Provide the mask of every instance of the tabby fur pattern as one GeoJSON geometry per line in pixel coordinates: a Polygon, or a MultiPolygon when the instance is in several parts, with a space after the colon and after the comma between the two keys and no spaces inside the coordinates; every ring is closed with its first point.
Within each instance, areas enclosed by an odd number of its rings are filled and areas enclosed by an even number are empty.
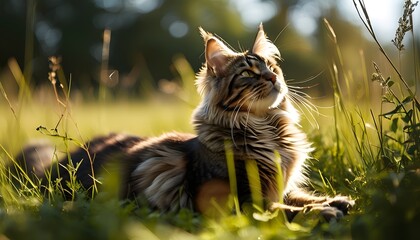
{"type": "MultiPolygon", "coordinates": [[[[190,208],[205,213],[214,197],[220,204],[230,193],[229,177],[225,149],[230,147],[234,157],[238,196],[240,203],[250,202],[251,194],[245,165],[246,161],[255,161],[258,167],[262,195],[268,207],[286,209],[290,220],[304,206],[322,207],[327,217],[339,217],[354,204],[348,197],[336,197],[316,196],[301,189],[307,181],[305,174],[305,162],[313,148],[300,128],[298,111],[292,104],[282,70],[279,66],[280,53],[276,46],[267,38],[261,24],[251,51],[237,52],[229,47],[218,37],[199,28],[205,43],[205,56],[206,60],[197,76],[196,84],[203,99],[194,112],[192,119],[197,135],[181,133],[170,133],[154,138],[143,138],[122,134],[113,134],[96,138],[86,144],[86,149],[80,148],[73,152],[70,157],[73,165],[81,164],[76,173],[77,178],[86,189],[93,189],[93,176],[100,177],[116,168],[121,177],[121,187],[119,191],[122,198],[145,197],[151,206],[162,211],[175,211],[181,208],[190,208]],[[281,174],[284,187],[282,196],[277,183],[279,174],[281,174]],[[281,165],[281,173],[277,170],[281,165]]],[[[70,177],[64,166],[68,163],[66,158],[52,166],[52,179],[59,178],[67,182],[70,177]]],[[[24,151],[25,161],[40,161],[28,156],[31,147],[24,151]]],[[[25,165],[32,166],[37,165],[32,162],[25,165]]],[[[37,171],[37,177],[44,177],[37,171]]]]}

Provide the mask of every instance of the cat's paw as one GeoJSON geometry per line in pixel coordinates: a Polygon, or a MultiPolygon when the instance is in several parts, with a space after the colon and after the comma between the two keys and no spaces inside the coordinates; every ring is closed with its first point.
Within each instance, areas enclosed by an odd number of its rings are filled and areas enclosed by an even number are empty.
{"type": "Polygon", "coordinates": [[[337,209],[341,211],[344,215],[347,215],[349,210],[354,206],[355,202],[355,201],[346,196],[335,196],[337,197],[329,198],[324,202],[323,203],[324,206],[332,207],[337,209]]]}
{"type": "Polygon", "coordinates": [[[342,218],[345,214],[340,210],[338,208],[326,206],[325,208],[324,206],[320,212],[320,215],[328,222],[332,221],[333,220],[338,220],[342,218]]]}
{"type": "Polygon", "coordinates": [[[304,212],[316,211],[320,213],[320,214],[325,220],[329,222],[334,219],[337,220],[341,219],[344,215],[347,215],[349,210],[354,206],[355,202],[355,201],[345,196],[337,196],[332,198],[328,198],[324,201],[320,203],[318,203],[308,204],[304,206],[304,212]]]}

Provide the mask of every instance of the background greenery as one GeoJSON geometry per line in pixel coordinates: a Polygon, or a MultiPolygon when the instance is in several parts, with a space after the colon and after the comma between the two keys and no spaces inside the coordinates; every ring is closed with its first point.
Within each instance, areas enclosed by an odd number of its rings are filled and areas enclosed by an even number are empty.
{"type": "Polygon", "coordinates": [[[110,239],[203,238],[207,239],[308,238],[415,239],[420,220],[420,156],[420,135],[419,74],[418,20],[411,14],[415,7],[408,1],[401,3],[400,24],[395,23],[396,36],[378,36],[367,14],[376,9],[364,9],[362,1],[356,1],[359,12],[354,9],[352,14],[361,16],[360,23],[366,23],[365,29],[357,27],[340,13],[338,1],[257,1],[264,14],[254,15],[235,1],[150,1],[15,1],[0,2],[0,27],[2,34],[0,49],[0,137],[0,237],[14,239],[110,239]],[[141,199],[134,202],[119,201],[113,194],[111,181],[92,201],[84,197],[85,191],[75,183],[71,184],[76,193],[74,202],[62,200],[59,183],[53,181],[47,195],[40,194],[39,183],[30,181],[24,173],[10,174],[5,167],[29,140],[45,138],[56,144],[58,153],[65,154],[94,135],[118,132],[152,136],[169,131],[192,131],[190,115],[199,100],[194,85],[194,74],[203,62],[203,43],[196,30],[199,25],[221,36],[235,48],[246,48],[252,44],[257,23],[249,21],[250,15],[263,21],[266,31],[280,49],[285,60],[282,64],[289,85],[298,88],[314,106],[304,102],[298,105],[303,114],[303,127],[314,143],[316,149],[310,162],[311,188],[321,193],[349,195],[356,200],[356,206],[348,216],[338,222],[327,223],[314,212],[299,215],[292,223],[285,222],[281,212],[269,213],[251,208],[243,213],[220,212],[219,217],[203,217],[186,210],[176,213],[161,214],[149,210],[141,199]],[[317,26],[311,34],[304,34],[294,27],[291,16],[310,3],[313,8],[307,8],[317,26]]]}
{"type": "MultiPolygon", "coordinates": [[[[81,1],[59,0],[5,0],[0,2],[0,27],[2,34],[0,49],[0,68],[3,84],[10,94],[17,92],[10,68],[12,58],[23,69],[23,73],[28,84],[34,88],[47,83],[48,57],[55,56],[62,58],[61,64],[69,81],[71,77],[74,95],[79,92],[84,99],[91,100],[98,96],[98,87],[101,81],[118,97],[145,97],[149,85],[156,87],[163,78],[173,82],[180,78],[173,63],[176,56],[183,56],[191,65],[194,71],[198,70],[204,60],[202,40],[198,33],[198,27],[202,26],[208,31],[216,33],[237,49],[249,48],[253,42],[258,24],[263,21],[265,30],[279,48],[285,60],[282,64],[287,78],[300,81],[319,74],[312,82],[318,84],[316,88],[310,89],[317,96],[329,96],[332,91],[330,86],[327,60],[333,52],[328,43],[323,24],[323,17],[328,19],[340,37],[340,48],[346,55],[346,64],[353,69],[360,69],[360,52],[362,48],[366,64],[377,59],[380,55],[366,37],[366,30],[361,29],[350,0],[344,2],[332,0],[304,0],[292,1],[270,0],[176,0],[97,0],[81,1]],[[103,56],[104,29],[109,30],[111,40],[108,48],[109,57],[103,56]],[[101,78],[100,70],[105,70],[107,76],[113,73],[113,78],[101,78]]],[[[396,29],[398,25],[396,15],[402,12],[402,5],[390,12],[385,12],[379,3],[368,9],[377,16],[381,13],[396,22],[376,22],[376,28],[381,29],[386,24],[388,28],[396,29]]],[[[393,34],[386,36],[380,36],[386,46],[390,46],[393,34]]],[[[407,72],[413,67],[412,61],[405,61],[402,71],[407,72]]],[[[359,79],[363,77],[359,71],[353,71],[353,77],[359,79]]],[[[412,45],[408,44],[406,54],[412,53],[412,45]]],[[[393,50],[392,55],[397,56],[397,52],[393,50]]],[[[394,1],[388,0],[387,5],[394,1]]]]}

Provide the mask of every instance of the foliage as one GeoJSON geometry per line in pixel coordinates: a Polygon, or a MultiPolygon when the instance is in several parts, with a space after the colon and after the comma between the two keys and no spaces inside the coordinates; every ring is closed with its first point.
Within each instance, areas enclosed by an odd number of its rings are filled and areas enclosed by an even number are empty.
{"type": "Polygon", "coordinates": [[[259,23],[257,17],[264,17],[265,30],[279,48],[285,61],[281,65],[287,70],[287,79],[302,79],[320,73],[322,77],[314,79],[320,87],[311,89],[322,94],[330,94],[327,82],[322,81],[324,67],[319,59],[328,57],[328,49],[322,45],[323,39],[322,28],[317,28],[315,33],[309,37],[301,35],[292,25],[301,22],[290,19],[296,12],[311,9],[310,14],[305,14],[305,19],[311,19],[316,23],[323,16],[335,21],[349,35],[347,44],[343,44],[341,48],[347,48],[352,42],[362,40],[360,30],[337,14],[339,2],[329,1],[326,5],[324,0],[298,1],[252,0],[243,5],[241,0],[179,0],[175,1],[167,0],[93,0],[78,2],[67,0],[44,1],[40,0],[5,0],[0,2],[0,28],[3,32],[0,47],[0,71],[5,89],[11,94],[17,90],[14,86],[15,73],[10,73],[10,66],[19,66],[24,69],[23,75],[27,83],[32,89],[45,85],[48,68],[48,57],[53,56],[61,57],[67,79],[72,81],[73,93],[81,92],[84,99],[95,100],[99,92],[99,84],[106,84],[107,90],[119,97],[147,97],[148,86],[156,87],[161,80],[175,81],[180,79],[174,75],[176,66],[172,62],[174,56],[182,53],[196,72],[200,68],[203,60],[203,43],[198,31],[199,26],[219,35],[228,42],[237,50],[248,49],[251,45],[259,23]],[[258,4],[271,4],[269,10],[275,14],[270,21],[265,21],[273,15],[266,12],[256,16],[256,12],[262,12],[258,4]],[[170,29],[178,27],[189,30],[181,37],[174,37],[170,29]],[[110,40],[106,55],[103,43],[105,32],[110,40]],[[104,81],[103,75],[112,76],[109,81],[104,81]],[[254,23],[246,25],[250,20],[254,23]],[[104,62],[105,55],[109,58],[104,62]]]}
{"type": "MultiPolygon", "coordinates": [[[[57,145],[57,154],[67,154],[75,145],[79,146],[88,137],[109,130],[107,119],[130,112],[130,118],[124,119],[124,125],[117,117],[111,130],[120,130],[121,125],[129,126],[134,133],[153,135],[169,130],[192,131],[187,119],[197,98],[186,86],[192,86],[192,70],[185,58],[179,57],[174,60],[174,65],[183,82],[183,87],[167,82],[161,88],[167,94],[155,93],[165,100],[151,100],[149,107],[143,103],[129,105],[112,103],[109,98],[104,98],[96,103],[77,103],[70,99],[71,79],[65,78],[57,58],[51,58],[49,99],[55,104],[40,103],[32,105],[27,99],[32,99],[30,87],[25,78],[19,79],[20,94],[18,105],[10,100],[5,89],[0,85],[1,93],[7,104],[0,105],[0,112],[4,119],[4,135],[9,139],[0,139],[0,238],[23,239],[29,236],[33,239],[158,239],[162,238],[209,239],[255,239],[259,238],[282,239],[310,238],[401,239],[415,239],[420,218],[420,127],[420,108],[418,96],[410,85],[420,82],[418,56],[413,38],[414,64],[414,79],[406,79],[377,38],[363,0],[353,0],[354,4],[367,30],[383,56],[382,65],[373,62],[370,79],[365,77],[362,83],[353,79],[340,45],[340,37],[328,20],[324,20],[326,32],[332,41],[327,45],[334,51],[329,64],[333,94],[332,121],[309,135],[315,146],[314,159],[310,165],[311,187],[319,193],[348,195],[356,200],[356,205],[349,215],[340,220],[327,223],[316,211],[298,214],[292,223],[287,222],[282,211],[268,212],[261,209],[261,199],[253,192],[254,206],[244,206],[243,211],[239,211],[234,196],[228,204],[230,211],[218,207],[216,216],[201,215],[184,209],[176,213],[161,213],[151,210],[144,199],[120,201],[115,194],[114,181],[98,181],[103,187],[93,199],[87,196],[87,191],[76,182],[49,181],[46,191],[36,179],[32,179],[19,168],[9,172],[6,164],[15,165],[14,153],[18,152],[25,140],[37,134],[27,133],[39,126],[29,125],[43,123],[38,129],[38,135],[49,136],[57,145]],[[369,90],[379,89],[382,95],[373,101],[379,102],[378,107],[358,104],[349,90],[358,85],[366,86],[362,96],[370,96],[369,90]],[[72,190],[73,201],[68,201],[63,198],[62,184],[68,184],[72,190]],[[181,120],[177,122],[158,120],[176,114],[181,120]],[[98,133],[89,129],[90,125],[99,128],[98,133]],[[141,122],[143,118],[152,118],[153,122],[141,122]],[[381,71],[387,68],[393,69],[392,73],[381,71]],[[155,113],[158,105],[162,115],[155,113]],[[106,116],[104,108],[112,113],[106,116]]],[[[402,54],[404,37],[407,32],[414,36],[410,15],[418,4],[406,0],[402,21],[406,27],[399,27],[394,41],[400,58],[402,54]]],[[[78,166],[67,166],[70,173],[74,173],[78,166]]],[[[249,180],[258,186],[258,178],[249,180]]],[[[251,162],[247,169],[252,172],[253,167],[251,162]]],[[[324,121],[321,115],[317,121],[324,121]]]]}

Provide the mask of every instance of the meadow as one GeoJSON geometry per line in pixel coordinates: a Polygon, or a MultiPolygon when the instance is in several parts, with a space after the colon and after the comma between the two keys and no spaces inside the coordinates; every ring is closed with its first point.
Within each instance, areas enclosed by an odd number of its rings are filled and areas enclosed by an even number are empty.
{"type": "MultiPolygon", "coordinates": [[[[113,239],[331,239],[417,239],[420,220],[420,131],[420,113],[419,94],[415,91],[420,83],[419,53],[414,41],[411,49],[415,68],[406,77],[395,62],[401,61],[402,54],[395,59],[388,56],[387,52],[377,40],[367,12],[361,8],[359,12],[381,55],[380,64],[365,63],[360,69],[347,69],[346,56],[341,51],[339,38],[328,21],[324,21],[326,31],[333,54],[329,60],[329,73],[333,96],[327,99],[308,99],[314,106],[305,101],[298,104],[302,112],[302,125],[314,145],[313,159],[308,162],[308,171],[311,181],[308,187],[319,193],[333,195],[348,195],[357,202],[348,215],[338,221],[326,222],[317,211],[300,212],[290,224],[281,211],[269,212],[257,207],[248,207],[242,212],[221,210],[216,216],[205,216],[186,210],[175,213],[161,213],[150,210],[142,199],[131,201],[118,199],[113,188],[113,181],[106,182],[92,200],[77,183],[71,182],[75,198],[71,201],[64,200],[59,183],[51,181],[47,194],[41,194],[39,182],[31,181],[21,170],[14,174],[9,172],[6,166],[14,161],[14,157],[29,140],[46,139],[56,145],[58,153],[65,154],[93,136],[113,132],[124,132],[145,136],[154,136],[170,131],[193,132],[190,117],[198,98],[191,75],[184,74],[178,91],[172,94],[164,94],[150,89],[152,97],[141,100],[128,100],[110,96],[88,101],[77,99],[69,86],[55,86],[55,78],[65,83],[57,69],[51,69],[49,87],[42,91],[29,88],[18,78],[19,92],[13,101],[1,84],[0,119],[0,239],[113,239]],[[355,79],[356,71],[361,71],[364,79],[355,79]],[[356,98],[354,89],[358,90],[356,98]]],[[[401,44],[405,33],[414,35],[412,26],[402,25],[394,43],[399,52],[403,51],[401,44]]],[[[232,201],[230,206],[233,210],[236,204],[232,201]]]]}

